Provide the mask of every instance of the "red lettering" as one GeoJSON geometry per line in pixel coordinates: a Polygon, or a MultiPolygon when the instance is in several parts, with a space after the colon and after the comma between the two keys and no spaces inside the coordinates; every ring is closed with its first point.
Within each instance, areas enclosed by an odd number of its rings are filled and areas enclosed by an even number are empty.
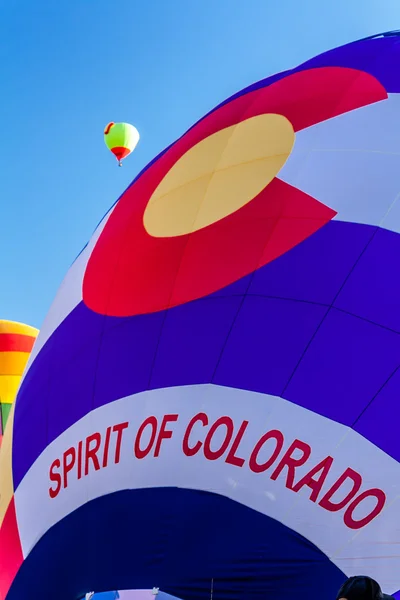
{"type": "Polygon", "coordinates": [[[206,436],[204,443],[204,449],[203,449],[205,457],[209,460],[216,460],[222,456],[225,452],[232,438],[234,429],[234,425],[232,419],[226,416],[223,416],[218,419],[212,426],[206,436]],[[226,432],[225,437],[222,444],[218,450],[211,450],[211,442],[214,435],[220,426],[226,427],[226,432]]]}
{"type": "Polygon", "coordinates": [[[198,453],[202,446],[202,442],[198,441],[196,443],[193,447],[189,447],[189,438],[191,433],[194,426],[198,421],[202,423],[203,427],[208,425],[208,416],[204,413],[200,413],[191,419],[185,432],[183,441],[182,445],[184,454],[187,456],[193,456],[198,453]]]}
{"type": "Polygon", "coordinates": [[[241,441],[249,423],[248,421],[243,421],[236,436],[232,445],[229,451],[225,462],[235,466],[242,467],[245,462],[245,459],[236,456],[235,454],[237,451],[241,441]]]}
{"type": "Polygon", "coordinates": [[[55,459],[51,465],[49,473],[50,481],[56,483],[56,487],[54,489],[50,487],[49,490],[49,494],[52,499],[56,498],[60,491],[62,482],[61,475],[55,472],[55,469],[60,469],[61,463],[59,459],[55,459]]]}
{"type": "Polygon", "coordinates": [[[108,457],[110,441],[111,433],[112,429],[110,425],[108,428],[107,426],[105,441],[104,446],[103,457],[102,466],[103,468],[107,467],[108,463],[108,457]]]}
{"type": "Polygon", "coordinates": [[[265,471],[274,463],[280,452],[283,446],[284,441],[284,437],[282,433],[278,430],[271,430],[262,436],[254,448],[251,454],[249,461],[249,465],[251,470],[256,473],[260,473],[265,471]],[[258,455],[261,449],[264,445],[269,439],[273,439],[277,442],[275,448],[270,458],[266,462],[262,463],[258,463],[257,460],[258,455]]]}
{"type": "Polygon", "coordinates": [[[297,438],[291,445],[283,456],[281,460],[272,474],[270,479],[276,480],[286,465],[288,469],[285,487],[292,490],[295,477],[295,470],[306,462],[310,456],[311,452],[311,447],[297,438]],[[300,458],[295,458],[291,456],[296,450],[300,450],[303,454],[300,458]]]}
{"type": "Polygon", "coordinates": [[[85,475],[88,475],[89,471],[89,461],[91,460],[96,471],[100,469],[100,464],[97,455],[99,449],[101,444],[101,434],[97,432],[86,438],[85,453],[85,475]],[[94,442],[94,446],[92,448],[90,447],[92,442],[94,442]]]}
{"type": "MultiPolygon", "coordinates": [[[[343,519],[345,526],[352,530],[362,529],[377,517],[383,511],[386,501],[386,495],[380,488],[372,488],[359,494],[362,484],[362,476],[352,469],[347,468],[319,501],[318,500],[334,462],[333,456],[328,456],[313,467],[295,483],[296,469],[306,463],[311,455],[311,446],[296,438],[285,452],[270,476],[275,481],[287,467],[285,486],[296,493],[306,486],[312,491],[307,493],[312,502],[331,512],[337,512],[344,509],[343,519]]],[[[61,457],[54,460],[49,469],[49,481],[48,495],[53,499],[57,497],[63,487],[67,488],[70,481],[69,475],[76,467],[77,479],[89,474],[91,461],[95,471],[107,467],[110,461],[111,434],[116,433],[114,463],[119,464],[124,431],[129,427],[129,421],[106,427],[104,439],[98,431],[78,442],[77,446],[68,448],[61,457]],[[100,453],[103,438],[104,445],[100,453]],[[85,465],[83,474],[83,461],[85,465]]],[[[232,418],[226,415],[219,418],[209,427],[209,417],[202,411],[191,419],[186,429],[182,443],[183,452],[188,457],[196,455],[202,449],[205,459],[214,461],[226,454],[225,463],[242,468],[247,460],[240,455],[240,446],[250,422],[243,419],[237,432],[232,418]],[[204,433],[194,431],[197,424],[202,428],[204,433]],[[212,448],[213,444],[220,447],[212,448]]],[[[179,414],[168,414],[163,416],[159,431],[157,418],[153,416],[146,418],[138,429],[133,448],[135,457],[139,459],[145,458],[154,448],[154,457],[159,457],[163,441],[173,437],[174,428],[168,425],[177,422],[179,418],[179,414]],[[143,435],[147,441],[142,442],[143,435]]],[[[251,453],[248,463],[252,473],[262,473],[268,470],[277,460],[284,446],[284,434],[278,430],[272,430],[267,432],[258,440],[251,453]],[[271,439],[272,447],[266,446],[271,439]]]]}
{"type": "Polygon", "coordinates": [[[293,490],[294,492],[298,492],[303,486],[308,486],[312,491],[310,498],[315,503],[325,481],[333,462],[333,457],[328,456],[319,463],[304,476],[298,483],[294,485],[293,490]],[[319,471],[322,471],[320,475],[314,480],[314,476],[318,474],[319,471]]]}
{"type": "Polygon", "coordinates": [[[129,422],[124,422],[113,426],[112,430],[113,432],[117,432],[117,437],[115,451],[115,464],[118,464],[120,460],[120,455],[122,440],[123,431],[128,428],[129,424],[129,422]]]}
{"type": "Polygon", "coordinates": [[[344,515],[344,524],[351,529],[360,529],[370,523],[382,510],[386,501],[386,495],[381,489],[375,488],[374,489],[366,490],[351,502],[347,508],[344,515]],[[361,519],[357,520],[353,519],[353,512],[360,503],[368,497],[376,497],[377,502],[373,510],[361,519]]]}
{"type": "Polygon", "coordinates": [[[63,453],[63,480],[64,488],[66,488],[68,484],[68,473],[72,470],[75,463],[76,455],[75,449],[76,448],[72,447],[63,453]]]}
{"type": "Polygon", "coordinates": [[[155,416],[150,416],[142,423],[139,429],[135,440],[134,447],[134,453],[137,459],[141,459],[145,457],[150,451],[154,443],[157,431],[158,422],[155,416]],[[149,425],[151,428],[151,434],[149,442],[145,449],[142,450],[140,447],[140,443],[141,437],[145,429],[149,425]]]}
{"type": "Polygon", "coordinates": [[[356,472],[351,468],[347,468],[344,472],[328,491],[319,503],[320,506],[331,512],[335,512],[341,510],[358,492],[362,484],[362,480],[361,475],[356,472]],[[353,482],[353,487],[343,500],[337,503],[331,501],[332,496],[338,491],[347,478],[353,482]]]}
{"type": "Polygon", "coordinates": [[[172,436],[172,430],[167,430],[166,425],[171,422],[176,422],[178,419],[178,414],[172,414],[170,415],[165,415],[162,422],[159,433],[155,449],[154,456],[158,458],[161,447],[162,441],[165,439],[170,439],[172,436]]]}
{"type": "Polygon", "coordinates": [[[83,442],[81,441],[79,441],[78,446],[78,458],[77,471],[78,471],[77,475],[78,481],[82,476],[82,456],[83,442]]]}

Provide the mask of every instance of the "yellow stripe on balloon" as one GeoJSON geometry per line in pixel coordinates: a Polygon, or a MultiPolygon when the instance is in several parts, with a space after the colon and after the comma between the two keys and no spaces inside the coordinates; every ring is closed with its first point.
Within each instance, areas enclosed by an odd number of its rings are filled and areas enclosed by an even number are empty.
{"type": "Polygon", "coordinates": [[[13,375],[9,376],[0,376],[0,404],[11,404],[14,400],[17,392],[21,377],[20,375],[13,375]]]}
{"type": "Polygon", "coordinates": [[[0,352],[0,376],[14,376],[18,375],[21,376],[24,370],[29,357],[30,353],[26,352],[5,352],[0,352]]]}
{"type": "Polygon", "coordinates": [[[19,334],[31,336],[34,338],[36,338],[38,334],[38,330],[36,328],[17,322],[5,320],[0,320],[0,333],[19,334]]]}

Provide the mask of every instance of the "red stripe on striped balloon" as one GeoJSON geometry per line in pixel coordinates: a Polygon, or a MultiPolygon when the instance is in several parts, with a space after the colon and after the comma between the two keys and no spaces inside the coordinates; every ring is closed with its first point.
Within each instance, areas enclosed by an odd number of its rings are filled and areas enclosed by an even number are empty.
{"type": "Polygon", "coordinates": [[[31,352],[35,341],[35,337],[23,334],[4,333],[0,333],[0,352],[31,352]]]}

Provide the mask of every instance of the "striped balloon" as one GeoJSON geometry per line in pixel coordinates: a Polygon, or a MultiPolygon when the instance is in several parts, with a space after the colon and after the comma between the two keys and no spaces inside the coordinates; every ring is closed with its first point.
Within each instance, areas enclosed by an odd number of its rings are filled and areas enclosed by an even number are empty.
{"type": "Polygon", "coordinates": [[[5,427],[11,407],[16,395],[20,381],[34,343],[38,334],[38,330],[30,326],[16,322],[4,320],[0,320],[0,443],[1,443],[5,427]]]}

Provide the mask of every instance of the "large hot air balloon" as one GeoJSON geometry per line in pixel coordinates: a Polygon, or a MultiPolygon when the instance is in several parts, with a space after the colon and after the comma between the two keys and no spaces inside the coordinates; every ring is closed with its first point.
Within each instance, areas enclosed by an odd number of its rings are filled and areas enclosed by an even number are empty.
{"type": "Polygon", "coordinates": [[[39,330],[29,326],[16,322],[4,320],[0,320],[0,445],[12,404],[15,398],[21,378],[39,330]]]}
{"type": "Polygon", "coordinates": [[[133,125],[126,123],[118,123],[110,122],[106,127],[104,131],[104,137],[105,143],[108,148],[114,155],[118,161],[119,166],[122,166],[122,160],[128,156],[135,148],[139,141],[139,134],[137,130],[133,125]]]}
{"type": "Polygon", "coordinates": [[[13,427],[7,429],[9,463],[1,465],[0,532],[0,598],[32,598],[68,600],[81,598],[87,591],[158,588],[185,600],[208,598],[213,580],[213,600],[306,597],[332,598],[347,576],[365,574],[377,579],[386,593],[395,594],[400,588],[400,450],[398,439],[400,376],[400,213],[399,190],[400,152],[400,36],[396,32],[346,45],[246,88],[211,111],[143,170],[112,208],[68,272],[38,338],[17,398],[13,427]]]}

